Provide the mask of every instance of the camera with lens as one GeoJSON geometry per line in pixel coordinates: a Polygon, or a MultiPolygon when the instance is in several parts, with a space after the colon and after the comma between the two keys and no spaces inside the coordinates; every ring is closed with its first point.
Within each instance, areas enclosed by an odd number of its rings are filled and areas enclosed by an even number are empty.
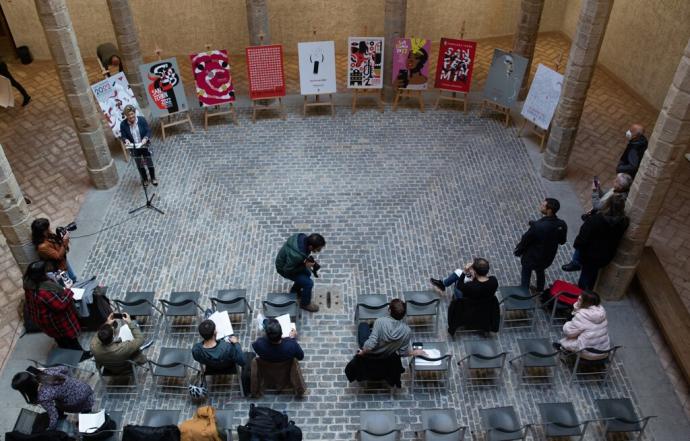
{"type": "Polygon", "coordinates": [[[67,232],[71,232],[76,230],[78,225],[74,222],[72,222],[67,225],[63,227],[57,227],[55,231],[57,235],[61,238],[63,238],[67,232]]]}
{"type": "Polygon", "coordinates": [[[312,266],[311,270],[315,278],[318,278],[319,276],[317,272],[321,267],[319,263],[315,261],[314,257],[310,255],[310,256],[307,257],[306,261],[309,262],[314,263],[313,268],[312,266]]]}

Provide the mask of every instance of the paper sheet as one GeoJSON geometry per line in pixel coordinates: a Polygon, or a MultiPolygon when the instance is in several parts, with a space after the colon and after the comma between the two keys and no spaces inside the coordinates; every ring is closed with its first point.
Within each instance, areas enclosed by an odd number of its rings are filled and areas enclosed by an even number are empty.
{"type": "Polygon", "coordinates": [[[99,411],[101,412],[84,414],[82,413],[79,414],[79,432],[84,433],[92,433],[99,429],[103,425],[105,421],[105,410],[99,411]]]}
{"type": "Polygon", "coordinates": [[[229,318],[229,315],[227,311],[216,311],[208,317],[216,324],[216,339],[220,340],[226,337],[234,334],[233,328],[229,318]]]}
{"type": "MultiPolygon", "coordinates": [[[[414,363],[418,366],[438,366],[442,364],[442,360],[434,361],[428,361],[420,358],[416,358],[414,363]]],[[[436,349],[423,349],[426,354],[426,357],[431,358],[440,358],[441,356],[440,350],[436,349]]]]}
{"type": "Polygon", "coordinates": [[[76,301],[80,301],[82,298],[85,292],[85,289],[79,288],[74,288],[75,287],[71,288],[71,290],[73,293],[73,299],[76,301]]]}
{"type": "Polygon", "coordinates": [[[134,338],[130,328],[129,327],[126,323],[120,322],[118,327],[119,329],[118,337],[120,338],[121,342],[126,342],[134,340],[134,338]]]}
{"type": "Polygon", "coordinates": [[[283,335],[281,336],[284,338],[289,337],[291,330],[296,330],[296,324],[290,321],[290,317],[288,313],[280,316],[276,317],[276,320],[280,323],[283,335]]]}

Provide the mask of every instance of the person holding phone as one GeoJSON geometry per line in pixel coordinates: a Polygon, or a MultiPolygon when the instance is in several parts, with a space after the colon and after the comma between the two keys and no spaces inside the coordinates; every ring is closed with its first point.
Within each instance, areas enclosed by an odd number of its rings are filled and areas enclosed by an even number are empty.
{"type": "Polygon", "coordinates": [[[130,314],[124,313],[120,314],[122,318],[117,319],[115,313],[111,313],[105,323],[101,325],[96,334],[91,341],[90,346],[96,365],[99,369],[105,364],[110,373],[128,373],[130,370],[129,360],[133,361],[140,365],[146,364],[146,357],[141,350],[141,347],[144,342],[144,336],[136,322],[131,320],[130,314]],[[131,332],[133,339],[124,342],[120,336],[119,329],[124,326],[127,326],[131,332]]]}
{"type": "Polygon", "coordinates": [[[149,180],[149,174],[151,182],[154,186],[158,185],[153,164],[152,155],[149,149],[151,132],[148,124],[144,118],[136,115],[136,108],[131,105],[127,105],[124,110],[125,119],[121,122],[120,127],[121,139],[125,146],[131,151],[141,177],[144,186],[148,186],[149,180]]]}

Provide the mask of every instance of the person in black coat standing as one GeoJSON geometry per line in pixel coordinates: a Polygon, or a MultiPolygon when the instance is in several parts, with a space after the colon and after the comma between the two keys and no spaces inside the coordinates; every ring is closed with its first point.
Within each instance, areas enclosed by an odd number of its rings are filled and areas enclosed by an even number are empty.
{"type": "Polygon", "coordinates": [[[629,224],[629,219],[624,215],[625,199],[620,196],[614,196],[610,203],[609,208],[606,212],[600,212],[588,217],[582,225],[573,245],[579,252],[579,257],[582,267],[578,285],[581,289],[593,290],[600,269],[606,266],[614,257],[619,244],[629,224]]]}
{"type": "Polygon", "coordinates": [[[625,150],[621,156],[618,164],[616,170],[617,173],[624,173],[628,174],[634,178],[639,168],[640,163],[647,148],[648,144],[647,138],[644,135],[644,127],[638,124],[633,124],[627,132],[626,130],[626,138],[629,140],[625,150]]]}
{"type": "Polygon", "coordinates": [[[559,200],[552,198],[546,198],[539,207],[543,216],[540,220],[529,222],[530,228],[524,233],[513,254],[521,258],[522,269],[521,274],[521,286],[529,288],[532,271],[536,273],[536,291],[543,291],[545,284],[545,269],[551,265],[555,257],[559,245],[565,244],[567,237],[567,224],[556,216],[560,206],[559,200]]]}

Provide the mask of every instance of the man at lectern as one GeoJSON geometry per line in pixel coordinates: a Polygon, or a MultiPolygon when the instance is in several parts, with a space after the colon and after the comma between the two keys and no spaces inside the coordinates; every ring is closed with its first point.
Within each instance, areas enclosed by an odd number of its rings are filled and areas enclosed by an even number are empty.
{"type": "Polygon", "coordinates": [[[145,187],[149,182],[146,169],[147,167],[151,182],[155,187],[159,184],[156,178],[151,153],[148,147],[150,143],[150,132],[149,125],[143,117],[136,115],[136,109],[131,105],[127,105],[124,110],[125,118],[120,125],[121,138],[126,147],[131,151],[145,187]]]}

